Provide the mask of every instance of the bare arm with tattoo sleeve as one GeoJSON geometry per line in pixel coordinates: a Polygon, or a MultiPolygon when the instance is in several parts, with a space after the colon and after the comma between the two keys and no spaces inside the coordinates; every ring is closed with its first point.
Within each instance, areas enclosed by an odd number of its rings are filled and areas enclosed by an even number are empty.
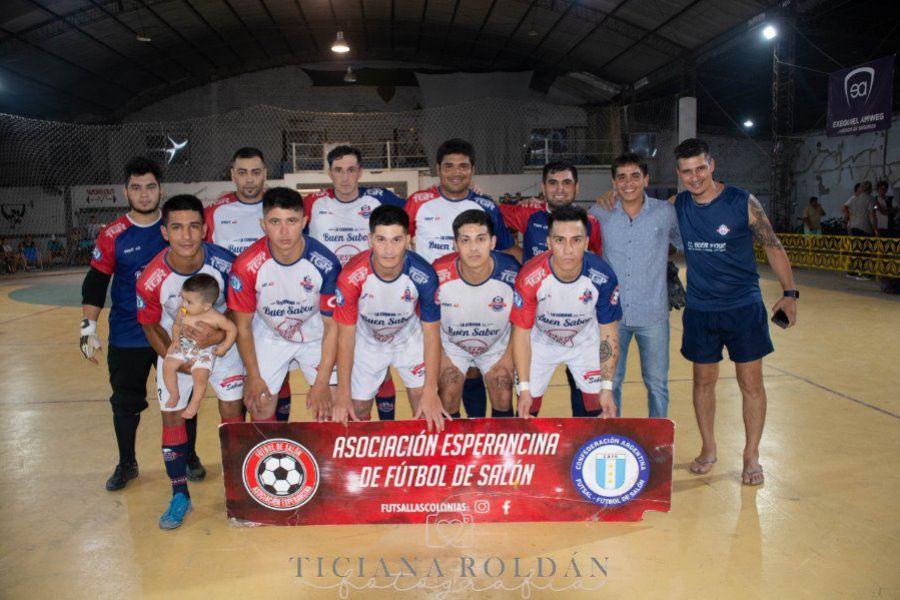
{"type": "MultiPolygon", "coordinates": [[[[783,290],[795,290],[796,288],[789,259],[759,201],[751,194],[748,202],[749,220],[749,225],[755,241],[763,247],[768,262],[782,286],[783,290]]],[[[783,309],[789,320],[789,326],[793,326],[797,320],[797,302],[795,298],[789,297],[783,297],[772,307],[773,313],[783,309]]]]}
{"type": "MultiPolygon", "coordinates": [[[[619,356],[618,321],[604,324],[600,324],[600,358],[601,376],[603,380],[613,381],[619,356]]],[[[616,408],[611,390],[601,390],[599,397],[601,411],[600,418],[616,417],[616,408]]]]}

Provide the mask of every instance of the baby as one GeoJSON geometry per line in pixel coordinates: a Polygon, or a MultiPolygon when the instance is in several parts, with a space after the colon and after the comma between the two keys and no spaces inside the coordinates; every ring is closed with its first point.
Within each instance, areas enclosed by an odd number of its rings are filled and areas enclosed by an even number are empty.
{"type": "Polygon", "coordinates": [[[212,308],[219,294],[219,283],[210,275],[201,273],[188,278],[183,284],[181,292],[182,304],[172,330],[172,342],[164,361],[163,370],[163,379],[170,396],[165,408],[175,408],[180,402],[177,375],[179,367],[192,360],[191,372],[193,380],[193,389],[192,396],[182,415],[186,419],[192,418],[198,412],[216,356],[223,356],[236,340],[237,327],[221,313],[212,308]],[[199,348],[195,341],[182,334],[184,326],[194,327],[200,322],[225,331],[226,338],[215,347],[199,348]]]}

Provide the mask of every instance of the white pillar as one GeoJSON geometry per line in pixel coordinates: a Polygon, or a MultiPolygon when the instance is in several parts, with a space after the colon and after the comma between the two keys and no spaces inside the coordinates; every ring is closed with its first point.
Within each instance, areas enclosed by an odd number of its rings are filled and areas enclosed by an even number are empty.
{"type": "Polygon", "coordinates": [[[678,104],[678,142],[697,136],[697,97],[679,97],[678,104]]]}

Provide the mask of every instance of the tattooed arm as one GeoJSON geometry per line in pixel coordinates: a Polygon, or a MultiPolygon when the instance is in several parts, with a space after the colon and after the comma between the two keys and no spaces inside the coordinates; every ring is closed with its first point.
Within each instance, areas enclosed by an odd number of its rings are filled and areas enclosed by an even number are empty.
{"type": "MultiPolygon", "coordinates": [[[[766,254],[768,262],[782,286],[783,290],[795,290],[796,288],[789,259],[759,201],[751,194],[748,205],[749,219],[749,225],[755,241],[762,246],[766,254]]],[[[773,313],[783,309],[789,318],[789,326],[793,326],[797,319],[797,303],[795,298],[783,297],[772,307],[773,313]]]]}
{"type": "MultiPolygon", "coordinates": [[[[619,356],[618,321],[604,324],[600,324],[600,358],[601,376],[603,380],[613,381],[619,356]]],[[[616,417],[616,409],[611,390],[601,390],[600,395],[601,417],[616,417]]]]}

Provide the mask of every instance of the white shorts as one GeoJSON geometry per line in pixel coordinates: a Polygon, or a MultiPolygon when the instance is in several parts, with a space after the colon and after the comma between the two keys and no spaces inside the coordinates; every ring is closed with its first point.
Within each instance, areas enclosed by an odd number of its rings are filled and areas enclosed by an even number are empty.
{"type": "Polygon", "coordinates": [[[595,339],[590,342],[573,347],[566,347],[559,345],[552,345],[532,340],[532,347],[530,373],[530,392],[533,397],[541,396],[545,394],[556,368],[560,364],[566,364],[571,372],[578,388],[584,393],[595,394],[599,393],[601,377],[599,350],[599,339],[595,339]]]}
{"type": "MultiPolygon", "coordinates": [[[[218,399],[225,401],[239,401],[243,398],[244,369],[235,343],[224,356],[217,358],[210,373],[209,383],[218,399]]],[[[191,395],[193,384],[191,374],[178,373],[177,377],[179,392],[179,402],[176,407],[168,408],[164,405],[169,401],[169,394],[162,377],[163,367],[163,358],[159,357],[156,372],[157,395],[161,411],[171,412],[183,410],[187,405],[191,395]]]]}
{"type": "Polygon", "coordinates": [[[449,341],[442,336],[442,347],[448,358],[455,367],[465,374],[470,367],[476,367],[482,374],[486,374],[502,357],[508,348],[510,336],[509,330],[507,333],[490,346],[484,346],[480,344],[470,343],[468,346],[470,350],[465,349],[456,344],[449,341]]]}
{"type": "Polygon", "coordinates": [[[371,344],[357,336],[355,344],[354,359],[351,375],[351,395],[354,400],[369,400],[373,398],[384,381],[390,365],[395,367],[407,388],[419,388],[424,386],[425,378],[424,355],[424,342],[423,337],[420,332],[398,345],[371,344]]]}
{"type": "MultiPolygon", "coordinates": [[[[262,378],[273,396],[277,396],[283,384],[285,377],[293,364],[301,369],[308,384],[312,386],[315,381],[319,364],[321,359],[321,339],[314,342],[301,343],[293,342],[280,337],[267,336],[254,338],[258,367],[262,378]]],[[[336,369],[333,368],[329,384],[336,385],[336,369]]]]}

